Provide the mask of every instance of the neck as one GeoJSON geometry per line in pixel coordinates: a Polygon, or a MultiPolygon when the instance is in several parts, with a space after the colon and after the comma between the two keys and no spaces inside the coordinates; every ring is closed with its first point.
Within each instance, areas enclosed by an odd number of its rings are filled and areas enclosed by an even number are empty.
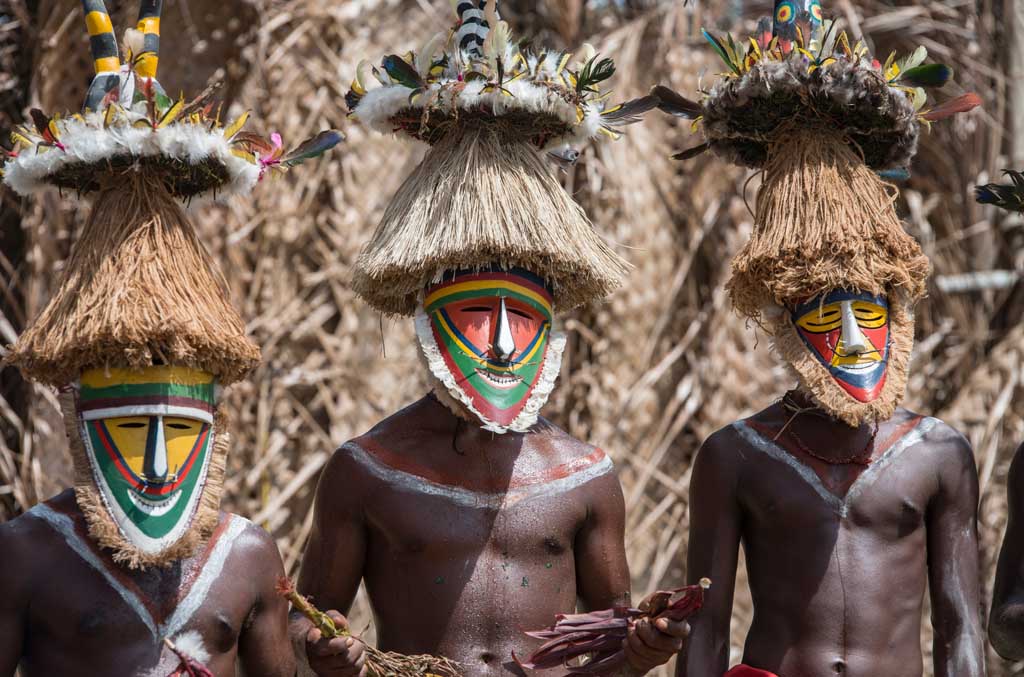
{"type": "Polygon", "coordinates": [[[812,394],[800,389],[795,389],[786,393],[783,399],[783,406],[786,412],[786,418],[792,426],[799,424],[802,429],[827,430],[829,436],[838,441],[860,440],[867,436],[874,435],[878,427],[877,423],[867,422],[862,423],[858,426],[852,426],[837,418],[822,406],[812,394]]]}
{"type": "Polygon", "coordinates": [[[480,423],[479,419],[464,405],[451,396],[443,385],[431,376],[431,389],[428,396],[451,413],[457,418],[474,426],[479,427],[480,423]]]}

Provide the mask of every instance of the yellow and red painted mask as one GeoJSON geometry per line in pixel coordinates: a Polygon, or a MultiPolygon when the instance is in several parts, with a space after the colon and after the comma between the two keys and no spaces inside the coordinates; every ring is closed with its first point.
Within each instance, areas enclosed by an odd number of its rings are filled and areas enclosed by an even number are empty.
{"type": "Polygon", "coordinates": [[[861,403],[872,402],[878,398],[886,382],[890,348],[889,306],[885,298],[867,293],[836,290],[823,295],[815,297],[795,307],[791,316],[798,334],[806,346],[843,390],[861,403]]]}
{"type": "Polygon", "coordinates": [[[122,535],[131,545],[147,555],[155,555],[172,546],[188,532],[200,506],[213,450],[216,385],[213,376],[207,373],[182,367],[156,366],[140,370],[102,369],[85,371],[80,377],[76,399],[79,429],[95,486],[104,507],[122,535]]]}
{"type": "Polygon", "coordinates": [[[539,409],[549,394],[558,370],[564,339],[552,341],[553,311],[551,293],[542,279],[523,269],[450,272],[425,290],[422,311],[417,319],[417,334],[434,376],[444,383],[450,393],[483,421],[486,428],[501,432],[526,429],[535,422],[539,409]]]}

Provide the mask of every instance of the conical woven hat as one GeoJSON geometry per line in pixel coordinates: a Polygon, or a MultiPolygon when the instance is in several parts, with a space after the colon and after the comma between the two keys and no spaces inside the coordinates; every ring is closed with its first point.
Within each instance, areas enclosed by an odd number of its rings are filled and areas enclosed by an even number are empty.
{"type": "Polygon", "coordinates": [[[377,230],[357,260],[353,283],[354,290],[374,307],[387,314],[413,315],[423,286],[444,270],[482,267],[494,264],[523,267],[545,278],[552,287],[556,305],[567,309],[607,295],[620,284],[629,267],[597,233],[583,210],[566,192],[553,175],[548,163],[528,141],[495,125],[460,125],[433,146],[392,200],[377,230]]]}
{"type": "Polygon", "coordinates": [[[786,305],[838,289],[858,290],[883,295],[899,292],[904,300],[914,302],[923,295],[930,265],[919,244],[903,228],[895,209],[893,189],[879,178],[847,142],[832,130],[810,128],[790,129],[770,147],[764,182],[759,192],[754,230],[750,240],[734,259],[728,287],[734,306],[742,313],[757,320],[766,305],[786,305]]]}
{"type": "Polygon", "coordinates": [[[235,382],[258,364],[259,348],[245,336],[245,324],[232,306],[226,282],[195,233],[180,205],[173,199],[160,177],[151,174],[128,172],[114,185],[101,191],[61,279],[57,293],[13,347],[5,361],[19,367],[27,377],[58,386],[74,381],[83,370],[108,366],[139,368],[156,364],[171,364],[199,369],[214,374],[222,385],[235,382]]]}

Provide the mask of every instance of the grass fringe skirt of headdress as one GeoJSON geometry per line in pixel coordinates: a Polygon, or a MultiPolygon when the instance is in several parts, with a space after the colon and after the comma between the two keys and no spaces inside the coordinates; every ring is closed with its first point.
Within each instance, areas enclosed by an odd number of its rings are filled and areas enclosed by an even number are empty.
{"type": "Polygon", "coordinates": [[[424,160],[398,190],[374,235],[358,257],[353,282],[354,290],[376,309],[391,315],[413,315],[423,286],[444,270],[478,268],[492,264],[523,267],[545,278],[552,286],[557,307],[568,309],[606,295],[616,288],[628,271],[628,264],[601,238],[583,210],[562,187],[553,174],[547,161],[526,141],[502,130],[498,125],[467,125],[454,129],[429,150],[424,160]]]}
{"type": "Polygon", "coordinates": [[[92,467],[85,448],[76,408],[73,390],[69,388],[61,392],[60,403],[73,461],[76,502],[85,518],[90,536],[102,547],[109,549],[115,562],[134,570],[166,565],[192,556],[207,542],[219,523],[220,509],[227,455],[231,442],[228,431],[229,417],[223,405],[218,407],[214,418],[213,441],[210,458],[205,477],[197,488],[202,494],[191,523],[181,538],[163,552],[152,554],[141,551],[124,536],[112,516],[96,484],[92,467]]]}
{"type": "Polygon", "coordinates": [[[161,364],[185,366],[213,373],[222,385],[237,381],[258,364],[259,348],[245,336],[245,325],[230,301],[228,285],[196,234],[180,204],[171,196],[159,178],[147,173],[126,172],[102,189],[70,258],[55,296],[13,347],[5,361],[18,367],[29,377],[58,387],[75,380],[84,369],[108,366],[138,368],[161,364]]]}
{"type": "Polygon", "coordinates": [[[754,230],[750,240],[734,259],[729,290],[735,309],[759,322],[765,305],[787,305],[836,289],[856,289],[880,295],[897,293],[911,303],[923,295],[930,265],[917,242],[905,232],[897,215],[890,186],[877,176],[850,145],[829,130],[791,127],[782,131],[771,146],[758,199],[754,230]]]}

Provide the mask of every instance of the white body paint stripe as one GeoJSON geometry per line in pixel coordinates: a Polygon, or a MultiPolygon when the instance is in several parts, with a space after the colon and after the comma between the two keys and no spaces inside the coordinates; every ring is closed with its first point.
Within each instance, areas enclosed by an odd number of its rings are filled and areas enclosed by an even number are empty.
{"type": "Polygon", "coordinates": [[[112,576],[103,563],[81,539],[75,530],[74,524],[71,518],[55,511],[44,504],[38,504],[26,513],[47,522],[56,531],[63,536],[68,546],[88,564],[103,576],[111,587],[126,603],[133,610],[156,640],[160,639],[157,635],[157,624],[149,612],[134,593],[123,586],[117,579],[112,576]]]}
{"type": "Polygon", "coordinates": [[[86,421],[111,418],[145,416],[163,416],[189,418],[203,421],[209,424],[213,424],[213,413],[199,408],[175,405],[157,404],[149,405],[133,405],[81,411],[81,418],[86,421]]]}
{"type": "Polygon", "coordinates": [[[873,462],[854,482],[842,499],[827,489],[813,469],[802,462],[775,442],[768,439],[743,421],[737,422],[732,426],[740,436],[754,448],[774,459],[784,463],[794,470],[828,503],[832,506],[841,517],[846,517],[852,504],[886,467],[892,464],[905,450],[919,442],[940,421],[931,417],[924,417],[916,425],[898,440],[879,458],[873,462]]]}
{"type": "Polygon", "coordinates": [[[354,443],[350,442],[341,447],[376,477],[395,488],[443,498],[466,507],[486,509],[507,508],[526,500],[541,496],[549,496],[567,492],[611,471],[614,465],[607,455],[601,460],[582,470],[566,477],[501,493],[488,493],[440,484],[386,465],[354,443]]]}
{"type": "Polygon", "coordinates": [[[229,515],[231,522],[204,563],[198,576],[193,583],[186,596],[179,604],[167,622],[160,627],[160,637],[170,637],[182,629],[204,602],[213,583],[220,577],[225,563],[233,548],[235,541],[250,524],[247,520],[236,515],[229,515]]]}
{"type": "Polygon", "coordinates": [[[166,623],[159,626],[135,592],[127,588],[110,573],[105,565],[79,536],[71,518],[55,511],[44,504],[39,504],[26,513],[44,520],[63,536],[68,546],[88,564],[102,575],[114,590],[136,614],[158,642],[171,637],[185,626],[206,599],[210,589],[219,576],[236,540],[244,531],[250,523],[245,519],[236,515],[228,515],[230,523],[220,537],[188,592],[166,623]]]}

